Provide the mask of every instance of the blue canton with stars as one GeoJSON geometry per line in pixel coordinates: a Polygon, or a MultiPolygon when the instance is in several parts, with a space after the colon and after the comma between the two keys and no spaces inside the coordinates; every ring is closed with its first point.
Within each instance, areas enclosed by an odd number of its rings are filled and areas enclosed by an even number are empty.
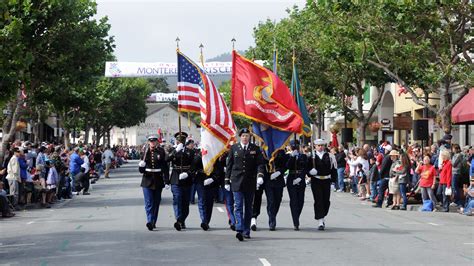
{"type": "Polygon", "coordinates": [[[178,82],[186,82],[199,85],[203,90],[204,86],[204,85],[200,75],[196,66],[192,64],[190,59],[179,53],[178,54],[178,82]]]}

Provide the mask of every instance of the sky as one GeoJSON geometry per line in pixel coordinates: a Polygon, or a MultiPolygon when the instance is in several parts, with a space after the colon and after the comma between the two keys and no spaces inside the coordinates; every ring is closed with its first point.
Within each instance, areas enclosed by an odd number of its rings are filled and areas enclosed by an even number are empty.
{"type": "Polygon", "coordinates": [[[232,51],[232,38],[236,38],[235,49],[244,50],[254,45],[253,36],[253,28],[261,21],[268,19],[277,21],[288,16],[286,9],[295,5],[303,8],[306,0],[208,0],[204,1],[180,0],[176,1],[166,0],[97,0],[98,6],[97,18],[108,16],[111,27],[110,34],[114,36],[116,45],[115,54],[118,61],[137,62],[176,62],[176,37],[180,38],[180,50],[194,60],[199,59],[199,44],[204,44],[204,58],[210,58],[232,51]]]}

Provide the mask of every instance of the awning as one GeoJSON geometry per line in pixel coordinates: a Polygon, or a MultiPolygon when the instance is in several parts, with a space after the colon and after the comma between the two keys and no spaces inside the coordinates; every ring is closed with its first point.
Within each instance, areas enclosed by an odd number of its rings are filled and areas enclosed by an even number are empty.
{"type": "Polygon", "coordinates": [[[454,106],[451,112],[451,116],[453,124],[474,124],[474,109],[473,105],[474,101],[474,88],[471,88],[469,92],[454,106]]]}

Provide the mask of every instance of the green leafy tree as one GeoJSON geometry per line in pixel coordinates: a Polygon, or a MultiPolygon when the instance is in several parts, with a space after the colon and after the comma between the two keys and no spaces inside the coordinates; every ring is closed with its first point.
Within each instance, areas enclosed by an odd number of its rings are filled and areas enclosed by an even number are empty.
{"type": "MultiPolygon", "coordinates": [[[[134,126],[145,121],[147,109],[145,99],[154,90],[147,79],[141,78],[103,78],[96,84],[96,95],[90,106],[84,114],[84,117],[89,120],[89,124],[93,128],[96,135],[97,145],[102,137],[108,137],[108,132],[115,126],[122,128],[134,126]]],[[[109,139],[106,143],[110,143],[109,139]]]]}
{"type": "Polygon", "coordinates": [[[390,77],[403,86],[411,96],[414,102],[437,114],[437,120],[445,133],[450,133],[452,128],[451,117],[451,111],[454,106],[474,85],[474,74],[472,61],[474,40],[472,28],[474,5],[467,0],[462,1],[432,2],[411,2],[407,1],[397,2],[390,1],[371,6],[371,14],[365,18],[369,26],[359,28],[375,41],[371,44],[375,52],[366,60],[382,70],[390,77]],[[440,99],[439,103],[434,104],[423,96],[434,92],[440,99]],[[417,88],[422,89],[425,94],[419,95],[415,92],[417,88]]]}
{"type": "Polygon", "coordinates": [[[113,50],[113,38],[108,36],[109,27],[106,17],[98,21],[92,18],[96,13],[96,3],[89,0],[42,1],[18,0],[2,2],[3,19],[1,23],[0,38],[2,42],[2,57],[0,61],[0,80],[4,81],[1,85],[3,91],[7,91],[10,96],[7,106],[12,111],[10,117],[5,118],[3,127],[4,135],[3,151],[6,143],[14,138],[14,126],[19,117],[19,113],[22,102],[18,86],[14,86],[14,80],[20,80],[25,84],[29,102],[33,105],[45,105],[60,116],[67,133],[70,127],[71,110],[87,106],[88,97],[91,93],[91,88],[103,71],[103,65],[113,50]],[[8,62],[2,61],[8,57],[8,62]]]}
{"type": "Polygon", "coordinates": [[[256,47],[250,49],[250,53],[255,53],[257,58],[262,58],[271,61],[274,46],[279,50],[279,74],[281,78],[289,83],[291,79],[293,53],[295,55],[302,85],[302,90],[308,105],[316,107],[316,119],[318,127],[321,128],[322,113],[330,106],[334,109],[344,108],[358,119],[359,143],[366,142],[365,130],[381,99],[385,83],[388,79],[382,72],[367,62],[366,58],[370,52],[367,46],[366,37],[358,31],[356,26],[361,15],[362,11],[351,5],[341,5],[335,4],[321,5],[314,3],[309,3],[304,9],[300,10],[296,7],[289,11],[289,17],[275,23],[268,21],[259,24],[254,31],[256,47]],[[374,103],[368,112],[363,110],[363,97],[366,83],[374,84],[378,91],[374,103]],[[344,95],[355,96],[357,100],[355,106],[344,106],[340,100],[344,95]]]}
{"type": "Polygon", "coordinates": [[[156,92],[169,93],[171,92],[169,88],[169,84],[167,82],[166,78],[160,77],[158,78],[149,78],[147,79],[153,89],[153,92],[156,92]]]}

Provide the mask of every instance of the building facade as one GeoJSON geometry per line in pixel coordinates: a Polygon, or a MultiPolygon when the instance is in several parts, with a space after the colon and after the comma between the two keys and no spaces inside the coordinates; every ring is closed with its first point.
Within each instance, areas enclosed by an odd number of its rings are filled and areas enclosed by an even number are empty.
{"type": "Polygon", "coordinates": [[[167,142],[174,142],[174,134],[179,131],[179,126],[178,124],[179,116],[181,116],[181,130],[189,134],[189,137],[198,142],[200,141],[200,127],[196,121],[188,118],[188,113],[179,113],[176,107],[168,103],[149,103],[147,106],[147,116],[144,122],[139,124],[139,125],[127,128],[122,128],[114,127],[111,131],[111,145],[140,145],[146,142],[146,136],[150,134],[156,134],[161,130],[162,138],[167,142]]]}

